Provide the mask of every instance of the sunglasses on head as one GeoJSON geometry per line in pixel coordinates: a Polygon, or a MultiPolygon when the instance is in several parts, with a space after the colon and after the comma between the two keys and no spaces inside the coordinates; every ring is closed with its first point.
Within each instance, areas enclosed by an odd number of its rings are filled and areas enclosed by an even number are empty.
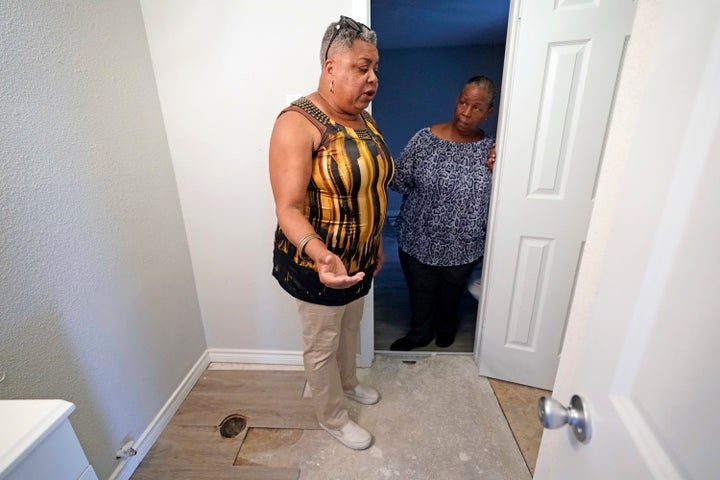
{"type": "Polygon", "coordinates": [[[361,34],[363,28],[369,30],[369,27],[361,23],[357,22],[351,18],[341,15],[339,22],[338,22],[327,46],[324,59],[327,60],[330,47],[337,36],[339,32],[342,28],[348,28],[353,30],[361,34]]]}

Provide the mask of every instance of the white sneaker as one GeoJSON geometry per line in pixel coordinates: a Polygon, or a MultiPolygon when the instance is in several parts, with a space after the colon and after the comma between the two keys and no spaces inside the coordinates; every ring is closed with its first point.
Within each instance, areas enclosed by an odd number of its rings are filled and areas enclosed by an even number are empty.
{"type": "Polygon", "coordinates": [[[371,405],[377,403],[380,399],[380,395],[378,391],[371,387],[362,384],[358,384],[354,389],[350,390],[344,390],[345,396],[359,403],[367,405],[371,405]]]}
{"type": "Polygon", "coordinates": [[[369,432],[350,419],[347,424],[346,424],[338,430],[334,430],[327,427],[320,423],[321,428],[325,430],[344,445],[349,448],[356,450],[363,450],[369,447],[372,442],[372,437],[369,432]]]}

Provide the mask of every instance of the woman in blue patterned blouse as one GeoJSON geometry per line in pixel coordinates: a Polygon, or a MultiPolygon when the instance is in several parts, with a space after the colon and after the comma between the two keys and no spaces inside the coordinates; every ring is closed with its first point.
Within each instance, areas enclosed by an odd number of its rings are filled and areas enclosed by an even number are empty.
{"type": "Polygon", "coordinates": [[[390,188],[404,195],[396,227],[400,262],[409,289],[411,316],[409,333],[391,344],[391,350],[406,351],[428,345],[434,337],[437,347],[449,347],[454,342],[458,324],[457,309],[470,275],[483,258],[494,152],[494,140],[486,136],[479,126],[493,113],[493,99],[496,89],[492,81],[484,76],[475,76],[468,80],[457,99],[453,121],[424,128],[416,133],[401,152],[390,188]]]}

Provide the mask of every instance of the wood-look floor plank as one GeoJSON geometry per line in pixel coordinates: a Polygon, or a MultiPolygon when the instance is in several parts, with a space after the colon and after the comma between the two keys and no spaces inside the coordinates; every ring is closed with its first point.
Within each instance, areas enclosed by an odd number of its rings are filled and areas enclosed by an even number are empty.
{"type": "Polygon", "coordinates": [[[206,370],[191,391],[198,392],[208,391],[217,393],[221,391],[230,393],[234,391],[270,392],[274,393],[279,392],[290,395],[295,391],[302,391],[305,381],[305,375],[303,371],[265,370],[206,370]]]}
{"type": "Polygon", "coordinates": [[[170,424],[180,426],[218,426],[225,417],[231,414],[239,414],[245,416],[249,427],[315,429],[319,429],[310,398],[303,398],[305,379],[304,371],[260,371],[240,370],[236,371],[208,370],[197,383],[176,413],[170,424]]]}
{"type": "Polygon", "coordinates": [[[256,466],[216,466],[212,465],[194,466],[180,466],[168,465],[168,467],[160,470],[152,469],[137,470],[131,478],[135,480],[298,480],[300,473],[300,469],[256,466]]]}
{"type": "Polygon", "coordinates": [[[217,427],[168,425],[143,460],[138,470],[164,468],[170,465],[233,465],[237,454],[241,447],[248,430],[247,428],[234,438],[223,438],[217,427]]]}
{"type": "Polygon", "coordinates": [[[172,418],[171,425],[187,425],[216,426],[229,414],[239,414],[245,416],[250,427],[319,429],[310,399],[296,399],[290,400],[279,398],[269,398],[263,403],[234,401],[224,396],[209,394],[186,399],[181,410],[172,418]]]}
{"type": "Polygon", "coordinates": [[[179,480],[223,480],[227,479],[246,480],[298,480],[300,470],[295,468],[281,467],[270,467],[259,465],[234,465],[238,454],[248,432],[248,427],[234,438],[223,438],[217,427],[185,426],[168,425],[141,463],[133,475],[131,480],[159,480],[168,479],[179,480]]]}

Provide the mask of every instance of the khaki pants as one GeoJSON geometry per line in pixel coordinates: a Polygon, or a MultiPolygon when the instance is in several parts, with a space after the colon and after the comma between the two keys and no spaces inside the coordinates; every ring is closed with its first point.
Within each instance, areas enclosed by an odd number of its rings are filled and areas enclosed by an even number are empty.
{"type": "Polygon", "coordinates": [[[304,344],[304,367],[318,421],[328,428],[339,429],[349,421],[347,409],[343,406],[345,389],[349,390],[358,385],[356,373],[356,359],[359,324],[363,313],[364,297],[343,306],[325,306],[297,300],[298,310],[301,319],[304,344]]]}

